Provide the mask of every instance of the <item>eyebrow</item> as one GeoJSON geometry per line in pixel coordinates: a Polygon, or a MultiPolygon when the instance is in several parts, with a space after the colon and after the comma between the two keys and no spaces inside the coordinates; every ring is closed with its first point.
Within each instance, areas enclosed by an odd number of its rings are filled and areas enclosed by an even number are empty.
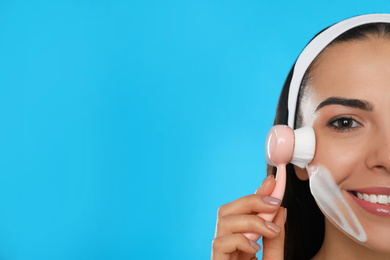
{"type": "Polygon", "coordinates": [[[318,105],[315,111],[316,112],[320,109],[325,106],[332,105],[340,105],[348,107],[356,108],[361,109],[367,111],[372,111],[373,107],[368,101],[356,99],[349,99],[337,97],[330,97],[325,100],[318,105]]]}

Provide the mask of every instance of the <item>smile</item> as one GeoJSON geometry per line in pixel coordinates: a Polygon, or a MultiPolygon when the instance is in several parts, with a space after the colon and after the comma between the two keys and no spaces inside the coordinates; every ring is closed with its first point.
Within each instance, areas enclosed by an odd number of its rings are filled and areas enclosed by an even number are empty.
{"type": "Polygon", "coordinates": [[[366,189],[361,189],[358,191],[352,191],[348,192],[350,195],[353,201],[363,209],[372,214],[383,217],[390,217],[390,197],[389,193],[390,189],[388,188],[368,188],[366,189]]]}
{"type": "Polygon", "coordinates": [[[355,192],[355,194],[359,199],[370,202],[371,203],[376,203],[384,205],[389,205],[390,200],[390,196],[389,195],[373,194],[369,194],[365,193],[355,192]]]}

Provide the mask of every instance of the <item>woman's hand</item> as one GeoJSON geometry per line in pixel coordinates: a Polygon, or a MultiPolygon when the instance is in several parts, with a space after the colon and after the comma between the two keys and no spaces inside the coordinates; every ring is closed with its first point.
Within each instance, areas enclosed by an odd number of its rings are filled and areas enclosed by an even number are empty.
{"type": "Polygon", "coordinates": [[[255,194],[246,196],[224,205],[219,208],[218,213],[216,232],[212,247],[212,260],[247,260],[256,259],[256,253],[262,248],[257,243],[248,239],[243,233],[255,233],[263,236],[263,260],[276,260],[283,259],[284,249],[284,225],[286,218],[286,209],[280,206],[280,200],[268,196],[273,192],[276,182],[272,175],[271,176],[266,178],[260,188],[258,188],[255,194]],[[261,213],[272,213],[277,212],[273,222],[267,222],[256,214],[261,213]]]}

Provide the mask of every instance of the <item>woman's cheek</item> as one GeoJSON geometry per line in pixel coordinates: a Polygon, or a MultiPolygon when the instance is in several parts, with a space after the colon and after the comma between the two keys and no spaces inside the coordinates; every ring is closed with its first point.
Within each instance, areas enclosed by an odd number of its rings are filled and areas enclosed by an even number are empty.
{"type": "Polygon", "coordinates": [[[316,151],[315,156],[313,159],[312,164],[317,165],[321,165],[327,168],[335,179],[335,182],[339,184],[341,182],[354,172],[355,167],[357,167],[361,161],[361,152],[359,152],[362,148],[360,143],[350,139],[345,139],[337,137],[324,135],[316,134],[316,151]]]}

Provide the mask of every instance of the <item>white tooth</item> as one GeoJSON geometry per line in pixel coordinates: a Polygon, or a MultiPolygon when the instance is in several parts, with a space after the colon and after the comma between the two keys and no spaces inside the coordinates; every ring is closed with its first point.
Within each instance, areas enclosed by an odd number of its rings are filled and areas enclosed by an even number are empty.
{"type": "Polygon", "coordinates": [[[378,199],[376,195],[372,194],[370,194],[370,202],[373,203],[377,203],[378,201],[378,199]]]}
{"type": "Polygon", "coordinates": [[[364,193],[363,195],[363,199],[366,201],[370,201],[370,196],[368,194],[364,193]]]}
{"type": "Polygon", "coordinates": [[[357,195],[359,199],[363,199],[363,195],[361,193],[357,192],[357,195]]]}
{"type": "Polygon", "coordinates": [[[379,195],[377,196],[378,200],[378,203],[383,204],[388,204],[389,200],[388,202],[388,196],[386,195],[379,195]]]}

